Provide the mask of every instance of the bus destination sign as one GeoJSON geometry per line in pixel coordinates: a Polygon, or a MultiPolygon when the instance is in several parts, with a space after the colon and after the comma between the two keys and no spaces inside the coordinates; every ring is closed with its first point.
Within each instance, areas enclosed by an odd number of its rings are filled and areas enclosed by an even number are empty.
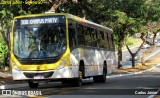
{"type": "Polygon", "coordinates": [[[55,23],[59,23],[59,18],[57,17],[46,17],[44,18],[34,18],[22,19],[20,20],[20,24],[23,25],[28,25],[41,24],[48,24],[55,23]]]}

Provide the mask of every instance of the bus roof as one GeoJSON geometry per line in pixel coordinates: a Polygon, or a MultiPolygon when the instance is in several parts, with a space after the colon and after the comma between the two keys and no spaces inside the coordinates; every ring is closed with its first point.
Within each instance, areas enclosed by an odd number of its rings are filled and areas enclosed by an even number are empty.
{"type": "Polygon", "coordinates": [[[113,32],[113,30],[107,27],[101,25],[93,22],[79,17],[68,13],[45,13],[43,14],[32,14],[28,15],[20,16],[15,17],[14,19],[19,18],[35,17],[40,16],[46,16],[50,15],[48,16],[57,15],[64,15],[69,19],[75,20],[76,21],[90,26],[94,28],[98,28],[97,27],[101,29],[102,30],[106,31],[106,30],[111,33],[113,32]]]}
{"type": "Polygon", "coordinates": [[[79,22],[90,25],[91,26],[94,28],[95,26],[95,28],[98,27],[102,29],[102,30],[106,30],[110,32],[113,32],[113,30],[109,28],[99,24],[95,23],[91,21],[86,20],[84,19],[71,14],[68,14],[68,18],[75,20],[75,21],[79,22]]]}

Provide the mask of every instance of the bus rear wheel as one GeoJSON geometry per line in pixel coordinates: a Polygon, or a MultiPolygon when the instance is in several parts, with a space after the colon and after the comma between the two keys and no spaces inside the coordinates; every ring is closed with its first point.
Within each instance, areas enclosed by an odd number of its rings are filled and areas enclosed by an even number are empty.
{"type": "Polygon", "coordinates": [[[35,83],[32,81],[28,81],[29,87],[32,88],[38,88],[39,83],[35,83]]]}
{"type": "Polygon", "coordinates": [[[106,79],[107,69],[107,65],[108,64],[104,63],[103,70],[103,74],[99,76],[95,76],[93,77],[93,81],[96,83],[105,83],[106,79]]]}

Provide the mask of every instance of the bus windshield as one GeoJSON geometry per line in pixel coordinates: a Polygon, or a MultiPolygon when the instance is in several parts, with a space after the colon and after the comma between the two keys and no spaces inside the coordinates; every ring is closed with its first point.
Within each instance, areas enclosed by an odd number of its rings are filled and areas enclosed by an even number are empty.
{"type": "Polygon", "coordinates": [[[17,19],[15,20],[14,35],[14,48],[13,50],[15,55],[20,58],[32,58],[36,59],[43,58],[54,58],[54,57],[62,55],[65,52],[66,48],[66,30],[65,19],[63,16],[59,17],[60,16],[55,17],[44,17],[21,19],[17,19]]]}

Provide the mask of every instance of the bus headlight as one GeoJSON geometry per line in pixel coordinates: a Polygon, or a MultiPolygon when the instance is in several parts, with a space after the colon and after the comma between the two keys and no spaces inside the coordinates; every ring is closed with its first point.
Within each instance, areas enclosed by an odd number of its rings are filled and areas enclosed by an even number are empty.
{"type": "Polygon", "coordinates": [[[21,70],[15,62],[12,62],[13,65],[15,70],[21,71],[21,70]]]}
{"type": "Polygon", "coordinates": [[[63,60],[59,66],[56,68],[59,69],[65,68],[64,67],[66,63],[66,59],[64,60],[63,60]]]}

